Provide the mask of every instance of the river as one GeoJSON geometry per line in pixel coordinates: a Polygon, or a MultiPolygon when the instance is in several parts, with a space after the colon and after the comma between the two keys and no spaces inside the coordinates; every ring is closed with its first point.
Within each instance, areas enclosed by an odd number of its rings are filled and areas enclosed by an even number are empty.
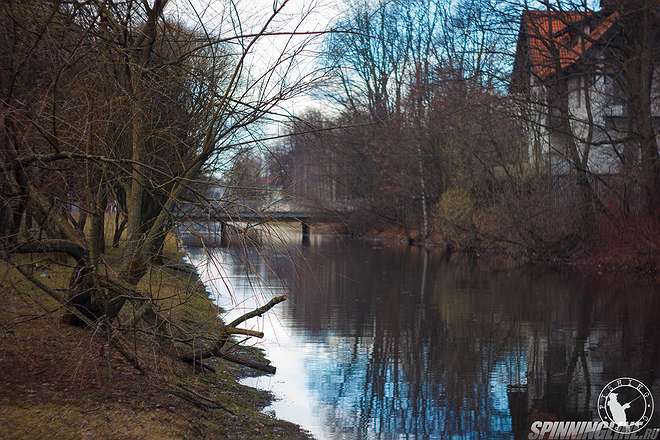
{"type": "MultiPolygon", "coordinates": [[[[484,261],[467,261],[460,256],[448,262],[439,254],[408,247],[392,248],[328,237],[313,237],[311,247],[301,247],[291,240],[251,247],[211,248],[208,255],[199,248],[189,248],[189,256],[218,303],[227,310],[228,319],[264,303],[274,295],[285,293],[289,299],[262,319],[254,319],[246,326],[266,332],[265,340],[251,342],[264,349],[278,370],[275,375],[244,379],[247,384],[272,391],[277,399],[266,411],[302,426],[319,439],[525,439],[531,420],[599,420],[596,402],[604,384],[617,377],[634,377],[645,383],[658,397],[660,360],[659,289],[643,282],[580,277],[539,269],[496,270],[484,261]]],[[[657,410],[651,425],[660,426],[657,410]]]]}

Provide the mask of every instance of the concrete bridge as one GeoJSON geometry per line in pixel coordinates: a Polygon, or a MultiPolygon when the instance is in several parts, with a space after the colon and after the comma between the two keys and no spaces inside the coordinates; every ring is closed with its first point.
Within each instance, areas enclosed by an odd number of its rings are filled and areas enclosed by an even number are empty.
{"type": "Polygon", "coordinates": [[[333,223],[341,221],[342,216],[350,210],[345,206],[333,206],[322,209],[306,207],[301,204],[290,201],[282,200],[268,204],[262,203],[258,206],[254,205],[230,203],[223,200],[214,200],[204,209],[198,205],[185,207],[181,207],[186,219],[193,221],[216,222],[220,225],[219,229],[216,233],[220,235],[220,246],[226,246],[228,242],[228,225],[232,223],[264,224],[278,222],[293,222],[300,223],[302,240],[302,245],[308,245],[310,241],[310,224],[315,223],[333,223]]]}
{"type": "Polygon", "coordinates": [[[303,245],[308,245],[310,241],[310,222],[329,222],[328,218],[317,212],[289,211],[245,211],[239,212],[214,214],[209,218],[220,223],[220,246],[227,246],[227,225],[230,223],[247,223],[262,224],[274,222],[299,222],[301,226],[302,242],[303,245]]]}

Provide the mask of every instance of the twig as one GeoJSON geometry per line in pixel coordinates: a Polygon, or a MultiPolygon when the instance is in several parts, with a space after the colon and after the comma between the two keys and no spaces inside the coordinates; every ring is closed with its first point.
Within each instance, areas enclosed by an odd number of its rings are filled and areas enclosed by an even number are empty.
{"type": "Polygon", "coordinates": [[[166,389],[165,391],[204,409],[221,409],[233,415],[236,415],[236,413],[222,404],[208,397],[202,395],[195,391],[185,387],[180,384],[176,386],[181,390],[175,389],[166,389]]]}
{"type": "Polygon", "coordinates": [[[227,325],[227,327],[236,327],[243,322],[251,318],[255,317],[259,317],[276,305],[281,302],[285,301],[288,298],[284,295],[273,297],[267,304],[260,307],[237,318],[227,325]]]}

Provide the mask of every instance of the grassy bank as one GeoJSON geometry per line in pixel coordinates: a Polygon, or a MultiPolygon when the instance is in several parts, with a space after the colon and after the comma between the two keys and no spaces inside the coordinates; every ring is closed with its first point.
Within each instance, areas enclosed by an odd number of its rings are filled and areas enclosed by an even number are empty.
{"type": "MultiPolygon", "coordinates": [[[[11,266],[3,262],[0,266],[0,287],[3,293],[0,319],[0,438],[8,439],[285,439],[307,438],[306,434],[293,424],[275,419],[259,412],[270,400],[269,394],[238,384],[237,379],[242,372],[233,365],[220,360],[210,364],[216,372],[193,370],[190,366],[158,352],[148,338],[135,331],[129,342],[139,354],[147,373],[140,373],[109,347],[108,341],[86,329],[62,323],[63,311],[55,301],[47,297],[11,266]]],[[[219,330],[218,310],[208,297],[196,274],[161,266],[153,266],[139,287],[150,293],[178,323],[211,334],[219,330]]],[[[72,269],[70,264],[54,254],[11,261],[30,269],[35,277],[52,288],[65,289],[72,269]]],[[[181,256],[173,239],[168,241],[165,253],[169,260],[178,261],[181,256]]],[[[110,249],[105,258],[108,271],[118,262],[119,250],[110,249]]]]}

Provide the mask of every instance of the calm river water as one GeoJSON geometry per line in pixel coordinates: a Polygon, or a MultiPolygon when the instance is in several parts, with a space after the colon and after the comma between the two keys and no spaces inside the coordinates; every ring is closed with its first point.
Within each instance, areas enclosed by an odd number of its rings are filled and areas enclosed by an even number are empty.
{"type": "MultiPolygon", "coordinates": [[[[439,255],[412,248],[386,249],[349,241],[317,239],[307,248],[292,243],[246,249],[236,247],[211,249],[210,258],[198,248],[190,248],[190,258],[221,305],[234,316],[265,302],[274,295],[286,293],[290,298],[263,319],[254,319],[247,327],[265,330],[267,339],[258,342],[277,368],[277,374],[243,380],[250,385],[272,391],[278,399],[267,409],[280,418],[300,424],[320,439],[504,439],[525,438],[531,420],[599,420],[596,404],[601,388],[613,378],[630,376],[643,381],[658,397],[660,358],[660,290],[653,286],[580,278],[536,270],[494,271],[483,262],[472,264],[459,258],[447,262],[439,255]]],[[[656,410],[652,426],[660,426],[656,410]]]]}

